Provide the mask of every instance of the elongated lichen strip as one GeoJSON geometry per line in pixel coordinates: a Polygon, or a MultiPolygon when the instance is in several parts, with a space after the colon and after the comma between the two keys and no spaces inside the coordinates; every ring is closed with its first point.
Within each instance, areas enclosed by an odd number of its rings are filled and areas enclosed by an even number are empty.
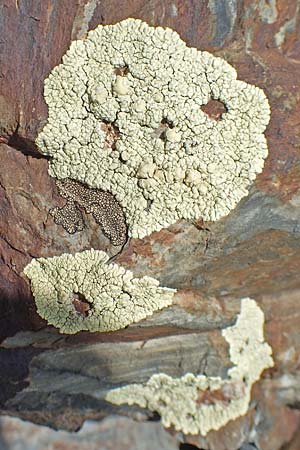
{"type": "Polygon", "coordinates": [[[266,140],[263,133],[269,121],[270,110],[266,96],[261,89],[238,80],[236,70],[222,59],[186,46],[177,33],[169,29],[151,27],[139,20],[129,19],[115,25],[99,26],[88,34],[85,40],[74,41],[59,66],[53,69],[45,83],[45,96],[49,112],[48,122],[38,137],[36,142],[42,153],[50,155],[49,170],[51,175],[60,179],[69,178],[112,193],[123,208],[131,237],[142,237],[182,219],[216,220],[228,214],[248,192],[247,188],[262,169],[268,152],[266,140]],[[211,100],[217,100],[225,105],[225,111],[218,121],[206,114],[204,106],[211,100]]]}
{"type": "Polygon", "coordinates": [[[150,277],[134,278],[132,272],[116,264],[108,263],[109,256],[104,251],[88,250],[73,255],[69,254],[64,254],[58,257],[33,259],[24,269],[24,273],[31,281],[32,290],[39,315],[51,324],[59,328],[60,332],[72,334],[82,330],[95,331],[114,331],[125,327],[132,323],[137,322],[153,314],[154,311],[161,309],[171,304],[175,290],[161,287],[156,279],[150,277]]]}
{"type": "Polygon", "coordinates": [[[250,400],[252,386],[260,377],[263,370],[273,366],[272,349],[264,340],[263,332],[264,314],[253,299],[246,298],[241,300],[241,311],[235,325],[226,329],[222,333],[230,347],[230,358],[234,365],[228,372],[228,379],[222,379],[218,377],[209,377],[202,375],[196,375],[189,373],[180,378],[173,378],[163,373],[154,374],[145,384],[134,384],[115,389],[108,392],[106,400],[119,405],[125,403],[138,405],[160,414],[163,425],[167,427],[174,426],[176,430],[189,434],[199,434],[206,435],[209,431],[218,429],[231,420],[235,419],[247,412],[250,400]]]}

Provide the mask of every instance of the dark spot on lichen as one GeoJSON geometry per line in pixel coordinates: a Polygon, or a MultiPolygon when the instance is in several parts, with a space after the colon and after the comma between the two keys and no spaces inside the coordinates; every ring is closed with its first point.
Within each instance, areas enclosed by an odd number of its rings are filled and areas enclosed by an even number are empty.
{"type": "Polygon", "coordinates": [[[169,129],[175,128],[173,122],[166,118],[163,118],[159,126],[155,131],[155,135],[164,141],[166,140],[166,131],[169,129]]]}
{"type": "Polygon", "coordinates": [[[123,65],[125,66],[116,67],[115,70],[115,74],[121,76],[126,76],[129,72],[129,66],[127,65],[123,65]]]}
{"type": "Polygon", "coordinates": [[[127,228],[124,213],[120,205],[112,194],[98,189],[91,188],[79,182],[69,179],[55,181],[60,195],[67,200],[66,205],[62,208],[55,208],[50,211],[54,218],[55,223],[61,225],[70,233],[82,230],[84,224],[80,207],[87,213],[91,213],[96,221],[101,227],[105,235],[110,239],[111,243],[115,246],[123,245],[127,239],[127,228]]]}
{"type": "Polygon", "coordinates": [[[120,133],[119,129],[114,123],[103,121],[102,125],[101,123],[101,128],[104,132],[106,137],[105,138],[104,145],[106,148],[110,148],[113,150],[115,150],[117,140],[119,139],[120,133]]]}
{"type": "Polygon", "coordinates": [[[165,408],[167,406],[167,402],[165,400],[161,399],[158,400],[158,404],[161,408],[165,408]]]}
{"type": "Polygon", "coordinates": [[[206,114],[213,120],[218,121],[222,120],[222,115],[228,111],[225,104],[222,101],[214,99],[210,99],[208,103],[205,105],[201,105],[201,110],[206,114]]]}
{"type": "Polygon", "coordinates": [[[91,305],[87,300],[83,294],[73,292],[72,297],[72,303],[77,313],[85,317],[87,317],[90,309],[91,309],[91,305]]]}
{"type": "Polygon", "coordinates": [[[147,205],[145,209],[146,212],[149,212],[154,201],[155,200],[149,199],[145,200],[147,201],[147,205]]]}
{"type": "Polygon", "coordinates": [[[172,121],[167,118],[163,118],[161,122],[161,124],[167,127],[168,128],[174,128],[174,125],[172,121]]]}

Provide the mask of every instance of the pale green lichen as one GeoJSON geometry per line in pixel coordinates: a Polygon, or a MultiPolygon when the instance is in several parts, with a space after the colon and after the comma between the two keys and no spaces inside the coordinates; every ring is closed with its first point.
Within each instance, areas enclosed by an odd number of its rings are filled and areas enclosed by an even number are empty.
{"type": "Polygon", "coordinates": [[[133,273],[116,264],[108,263],[109,256],[104,252],[93,249],[74,254],[64,254],[58,257],[33,259],[24,269],[24,273],[31,281],[32,290],[39,315],[60,330],[60,332],[72,334],[82,330],[94,331],[112,331],[124,328],[149,316],[155,311],[171,305],[175,290],[161,287],[156,279],[146,276],[139,278],[133,278],[133,273]]]}
{"type": "Polygon", "coordinates": [[[238,80],[236,70],[222,59],[186,46],[177,33],[169,29],[151,27],[139,20],[129,19],[114,25],[104,26],[100,25],[83,40],[74,41],[59,66],[53,69],[45,83],[45,96],[49,112],[48,122],[38,137],[36,142],[42,153],[50,155],[49,170],[51,175],[60,179],[69,178],[112,193],[123,207],[131,237],[142,237],[182,219],[216,220],[228,214],[247,193],[247,187],[262,170],[268,152],[266,140],[263,133],[269,121],[270,110],[266,96],[261,89],[238,80]],[[212,99],[217,99],[224,103],[227,110],[219,121],[214,120],[200,109],[212,99]],[[109,146],[104,128],[109,123],[119,131],[114,146],[109,146]]]}
{"type": "Polygon", "coordinates": [[[137,384],[129,385],[109,391],[106,396],[106,400],[119,405],[126,403],[130,405],[135,404],[159,413],[165,427],[174,426],[176,430],[189,434],[200,434],[205,435],[212,430],[217,430],[230,421],[246,413],[250,403],[252,385],[259,379],[263,370],[273,366],[272,349],[264,340],[263,332],[264,314],[253,299],[246,298],[241,300],[241,311],[234,326],[224,329],[222,334],[229,344],[230,359],[234,365],[228,372],[228,378],[210,377],[188,373],[180,378],[173,378],[163,373],[154,374],[145,384],[137,384]]]}

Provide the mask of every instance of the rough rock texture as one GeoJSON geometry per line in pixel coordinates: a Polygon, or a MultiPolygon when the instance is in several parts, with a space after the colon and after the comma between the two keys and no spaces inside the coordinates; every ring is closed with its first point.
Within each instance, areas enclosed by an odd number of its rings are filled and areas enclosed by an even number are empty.
{"type": "MultiPolygon", "coordinates": [[[[251,405],[247,415],[202,438],[178,435],[178,439],[203,449],[228,450],[251,448],[250,443],[263,450],[275,450],[283,448],[299,449],[299,436],[294,435],[300,426],[300,320],[299,313],[300,283],[299,278],[300,256],[300,153],[299,0],[243,0],[198,0],[134,0],[130,2],[113,0],[43,1],[20,0],[16,1],[2,0],[0,7],[0,129],[1,135],[0,162],[0,287],[1,335],[4,339],[0,353],[1,412],[67,430],[77,430],[86,419],[99,419],[111,414],[126,415],[141,421],[158,418],[146,411],[133,407],[114,407],[103,401],[106,390],[124,384],[145,382],[154,372],[163,371],[174,377],[190,372],[224,376],[229,365],[228,348],[219,330],[233,324],[240,309],[239,297],[254,297],[266,316],[265,337],[273,348],[275,365],[253,389],[251,405]],[[239,79],[261,86],[269,97],[272,113],[267,132],[269,154],[263,172],[256,180],[249,194],[228,217],[212,224],[182,222],[142,240],[131,240],[114,261],[133,271],[135,277],[147,274],[159,279],[161,285],[179,289],[176,305],[137,325],[120,332],[102,335],[82,333],[73,337],[61,336],[38,318],[27,281],[19,274],[32,257],[50,256],[93,248],[104,250],[113,257],[121,248],[114,248],[95,223],[87,218],[87,229],[70,236],[47,212],[61,202],[54,184],[47,174],[48,161],[38,154],[33,142],[48,117],[42,90],[43,80],[60,61],[71,40],[82,37],[99,23],[113,23],[131,16],[140,18],[153,25],[165,25],[174,28],[188,44],[221,56],[236,68],[239,79]]],[[[148,421],[139,438],[153,449],[151,440],[148,421]]],[[[120,429],[125,443],[129,429],[120,429]]]]}
{"type": "Polygon", "coordinates": [[[49,428],[5,416],[0,419],[0,426],[3,431],[0,438],[0,446],[1,450],[40,450],[46,448],[49,450],[113,450],[117,449],[132,450],[150,450],[149,442],[151,442],[153,448],[161,450],[178,450],[178,441],[175,436],[171,436],[164,432],[163,427],[158,423],[147,424],[135,422],[131,419],[112,416],[100,422],[87,421],[78,433],[62,431],[55,431],[49,428]]]}

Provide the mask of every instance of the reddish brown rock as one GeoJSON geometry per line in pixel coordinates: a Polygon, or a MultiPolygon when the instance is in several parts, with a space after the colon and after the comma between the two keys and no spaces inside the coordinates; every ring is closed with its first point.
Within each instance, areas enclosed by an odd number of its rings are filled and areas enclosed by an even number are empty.
{"type": "Polygon", "coordinates": [[[34,257],[59,255],[65,252],[73,252],[93,247],[102,249],[112,254],[118,251],[118,247],[112,247],[108,239],[101,233],[101,229],[89,216],[85,216],[86,226],[84,231],[71,235],[61,227],[55,224],[53,217],[49,214],[49,210],[63,200],[58,194],[53,180],[48,176],[47,169],[48,163],[46,159],[27,156],[12,147],[2,144],[0,148],[0,196],[1,200],[0,207],[1,214],[0,231],[1,235],[0,244],[0,293],[1,297],[0,306],[2,313],[0,318],[1,328],[0,334],[4,336],[13,333],[16,329],[40,326],[42,322],[36,314],[28,283],[22,276],[22,271],[26,264],[34,257]]]}
{"type": "MultiPolygon", "coordinates": [[[[266,338],[273,348],[275,365],[255,387],[248,414],[205,438],[177,435],[172,441],[170,449],[181,440],[207,450],[231,450],[255,448],[274,450],[299,448],[300,368],[300,320],[298,307],[300,296],[300,149],[299,4],[292,0],[247,0],[240,2],[233,0],[168,0],[100,1],[96,0],[60,1],[4,0],[0,6],[0,273],[0,326],[2,338],[14,336],[3,341],[0,351],[0,391],[6,393],[0,400],[1,412],[59,428],[77,430],[87,418],[100,419],[110,414],[127,415],[143,421],[156,416],[138,408],[115,408],[103,401],[106,389],[123,383],[144,381],[156,371],[165,371],[176,377],[189,371],[225,376],[229,365],[228,348],[219,330],[233,323],[239,310],[239,297],[250,296],[256,299],[266,315],[266,338]],[[35,137],[47,119],[47,110],[43,97],[43,81],[65,53],[72,39],[81,38],[99,23],[113,23],[128,17],[140,18],[153,25],[171,26],[188,44],[224,57],[237,69],[239,78],[263,88],[269,98],[272,114],[266,134],[270,151],[263,173],[258,177],[249,194],[228,217],[214,224],[180,222],[142,240],[131,240],[121,254],[111,246],[95,222],[85,215],[86,230],[70,235],[54,222],[48,210],[63,203],[47,171],[48,160],[40,155],[34,144],[35,137]],[[116,333],[98,334],[83,333],[70,337],[60,335],[37,317],[28,282],[22,275],[23,268],[33,257],[57,255],[91,248],[104,250],[116,256],[115,261],[132,270],[135,276],[150,275],[157,277],[163,285],[178,288],[174,306],[137,325],[116,333]]],[[[113,427],[119,427],[120,443],[128,438],[128,428],[119,416],[114,424],[105,421],[108,436],[113,427]]],[[[146,423],[139,429],[141,442],[151,445],[150,429],[154,423],[146,423]]],[[[221,111],[210,106],[208,112],[219,118],[221,111]]]]}

